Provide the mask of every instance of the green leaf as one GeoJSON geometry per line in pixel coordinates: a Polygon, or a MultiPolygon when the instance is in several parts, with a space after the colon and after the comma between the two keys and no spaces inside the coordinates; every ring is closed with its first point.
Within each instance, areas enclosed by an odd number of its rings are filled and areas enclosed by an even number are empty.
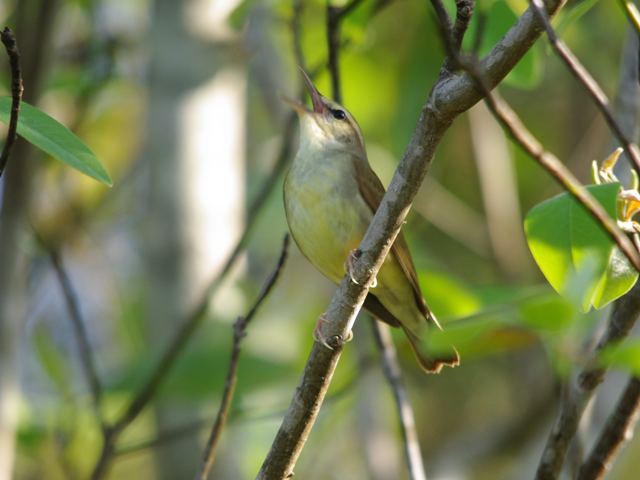
{"type": "Polygon", "coordinates": [[[622,343],[605,347],[599,354],[599,360],[604,366],[621,368],[630,372],[635,375],[640,375],[640,340],[629,340],[622,343]]]}
{"type": "Polygon", "coordinates": [[[627,259],[617,247],[613,247],[605,275],[602,276],[594,294],[593,305],[599,309],[628,292],[638,279],[638,273],[632,266],[627,259]]]}
{"type": "MultiPolygon", "coordinates": [[[[19,135],[46,153],[94,179],[108,186],[112,186],[112,182],[107,172],[93,153],[82,141],[64,126],[51,117],[40,110],[24,102],[21,102],[17,131],[19,135]]],[[[0,97],[0,121],[8,123],[10,118],[11,98],[7,97],[0,97]]]]}
{"type": "Polygon", "coordinates": [[[572,303],[554,293],[533,297],[522,302],[518,307],[520,321],[525,325],[537,331],[561,331],[566,329],[572,325],[578,313],[572,303]]]}
{"type": "Polygon", "coordinates": [[[419,271],[419,282],[423,287],[423,291],[429,292],[429,305],[439,320],[468,316],[480,311],[482,307],[482,302],[472,290],[460,280],[449,274],[443,272],[431,271],[427,273],[419,271]]]}
{"type": "MultiPolygon", "coordinates": [[[[537,205],[525,217],[525,230],[529,247],[540,269],[554,289],[566,297],[575,298],[585,312],[592,305],[599,309],[627,292],[637,280],[638,274],[621,255],[614,243],[597,222],[569,194],[564,193],[537,205]]],[[[602,205],[613,219],[616,215],[617,196],[620,187],[618,183],[587,186],[590,192],[602,205]]]]}

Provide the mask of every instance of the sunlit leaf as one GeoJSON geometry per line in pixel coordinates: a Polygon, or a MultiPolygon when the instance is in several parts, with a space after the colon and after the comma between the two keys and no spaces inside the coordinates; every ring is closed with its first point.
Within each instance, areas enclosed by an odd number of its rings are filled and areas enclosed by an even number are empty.
{"type": "MultiPolygon", "coordinates": [[[[32,144],[58,160],[95,179],[108,186],[113,185],[109,175],[91,150],[75,135],[63,125],[42,111],[24,102],[21,102],[17,133],[32,144]]],[[[0,97],[0,121],[8,123],[10,117],[11,97],[0,97]]]]}
{"type": "Polygon", "coordinates": [[[482,303],[478,296],[467,286],[460,280],[451,275],[440,272],[421,272],[419,274],[419,280],[424,292],[428,292],[427,296],[429,305],[439,319],[454,318],[458,318],[471,315],[481,310],[482,303]]]}
{"type": "MultiPolygon", "coordinates": [[[[544,275],[555,290],[570,298],[576,298],[585,312],[591,305],[601,308],[625,293],[631,288],[637,279],[638,274],[619,253],[614,243],[597,222],[572,197],[565,193],[537,205],[526,215],[525,228],[528,243],[533,256],[544,275]]],[[[617,196],[620,188],[617,182],[586,187],[590,192],[602,205],[612,218],[616,217],[617,196]]]]}
{"type": "Polygon", "coordinates": [[[640,375],[640,340],[629,340],[616,345],[612,345],[605,348],[600,352],[599,357],[600,361],[606,366],[624,369],[636,375],[640,375]]]}

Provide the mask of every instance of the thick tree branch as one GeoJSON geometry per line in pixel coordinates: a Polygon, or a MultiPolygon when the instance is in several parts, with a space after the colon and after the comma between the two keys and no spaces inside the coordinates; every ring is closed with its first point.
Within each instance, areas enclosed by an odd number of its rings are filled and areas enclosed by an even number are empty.
{"type": "Polygon", "coordinates": [[[577,480],[585,480],[602,479],[610,469],[613,459],[621,449],[625,440],[629,440],[640,411],[640,377],[631,377],[614,410],[608,420],[597,442],[578,472],[577,480]]]}
{"type": "Polygon", "coordinates": [[[634,168],[640,175],[640,154],[637,146],[631,142],[616,119],[614,114],[610,106],[609,100],[603,90],[591,75],[562,40],[558,38],[553,28],[550,23],[544,8],[542,0],[531,0],[532,7],[544,25],[550,43],[553,49],[579,83],[583,85],[596,106],[597,106],[610,128],[614,133],[624,148],[632,162],[634,168]]]}
{"type": "Polygon", "coordinates": [[[17,137],[17,129],[18,119],[23,90],[22,77],[20,63],[20,56],[15,38],[12,31],[8,26],[0,33],[0,39],[5,47],[9,60],[11,80],[11,90],[12,98],[11,111],[7,135],[0,158],[0,176],[1,178],[5,168],[13,145],[17,137]]]}
{"type": "Polygon", "coordinates": [[[372,318],[371,324],[375,341],[381,354],[381,359],[384,373],[391,389],[396,403],[405,456],[410,480],[426,480],[426,477],[423,464],[413,410],[403,383],[396,353],[389,327],[372,318]]]}
{"type": "MultiPolygon", "coordinates": [[[[312,348],[302,378],[275,439],[258,475],[260,479],[285,478],[291,475],[295,464],[317,416],[342,350],[340,338],[347,338],[358,311],[361,307],[367,292],[402,225],[412,202],[432,161],[435,150],[445,132],[456,117],[479,101],[482,96],[469,75],[457,75],[442,79],[433,89],[421,112],[419,120],[400,164],[359,248],[362,253],[354,264],[352,276],[358,283],[353,283],[347,275],[335,293],[326,314],[327,321],[324,335],[337,339],[333,351],[315,342],[312,348]]],[[[481,63],[488,83],[492,87],[505,77],[540,35],[543,27],[529,8],[481,63]]],[[[548,13],[553,14],[560,6],[563,0],[549,0],[547,4],[548,13]]]]}
{"type": "Polygon", "coordinates": [[[269,276],[255,302],[246,315],[238,317],[233,327],[233,340],[230,361],[221,403],[205,449],[201,466],[195,479],[206,480],[214,463],[221,434],[226,422],[237,382],[237,373],[241,342],[246,335],[246,331],[261,304],[267,297],[277,281],[287,258],[289,242],[289,234],[284,237],[282,248],[277,264],[269,276]]]}

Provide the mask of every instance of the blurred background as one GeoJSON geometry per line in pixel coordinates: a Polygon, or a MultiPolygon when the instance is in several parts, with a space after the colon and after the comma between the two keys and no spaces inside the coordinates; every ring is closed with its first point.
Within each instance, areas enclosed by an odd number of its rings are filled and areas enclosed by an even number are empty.
{"type": "MultiPolygon", "coordinates": [[[[275,0],[0,0],[0,20],[15,31],[22,57],[26,101],[43,108],[86,142],[110,172],[115,186],[107,188],[18,142],[0,186],[0,479],[89,478],[102,449],[102,434],[67,303],[52,258],[61,261],[75,292],[102,390],[101,412],[108,423],[118,418],[146,381],[168,344],[216,278],[206,313],[162,383],[152,403],[124,429],[116,444],[107,478],[193,478],[220,400],[231,346],[233,321],[249,309],[278,257],[286,227],[282,203],[282,172],[295,149],[297,127],[280,95],[298,96],[301,88],[293,26],[298,24],[303,60],[323,93],[331,95],[326,65],[325,1],[275,0]],[[246,228],[238,259],[219,275],[246,228]]],[[[425,296],[441,322],[460,333],[461,367],[428,377],[420,371],[403,336],[394,334],[405,381],[414,409],[427,474],[434,479],[511,479],[531,477],[558,405],[562,382],[580,364],[591,333],[603,325],[608,309],[586,315],[551,291],[529,254],[522,228],[523,215],[534,205],[560,191],[550,178],[506,138],[484,106],[479,105],[453,123],[441,144],[405,228],[425,296]]],[[[344,20],[341,68],[344,103],[361,124],[372,166],[387,185],[407,144],[429,90],[437,78],[443,55],[428,1],[364,1],[344,20]]],[[[255,477],[299,379],[312,343],[312,330],[335,290],[292,246],[282,276],[250,326],[241,357],[237,391],[212,477],[225,480],[255,477]]],[[[306,479],[407,478],[394,402],[382,372],[367,317],[356,324],[354,341],[345,349],[325,405],[297,466],[295,475],[306,479]]],[[[542,39],[525,57],[499,89],[537,137],[587,183],[592,159],[604,159],[616,146],[601,116],[542,39]]],[[[615,2],[571,1],[554,25],[608,93],[630,132],[634,133],[637,108],[637,40],[615,2]]],[[[525,0],[480,0],[464,47],[484,55],[526,8],[525,0]]],[[[606,381],[584,426],[587,440],[595,438],[626,377],[615,371],[606,381]]],[[[640,441],[630,442],[608,478],[630,479],[640,466],[640,441]]],[[[0,55],[0,94],[9,94],[9,75],[5,55],[0,55]]]]}

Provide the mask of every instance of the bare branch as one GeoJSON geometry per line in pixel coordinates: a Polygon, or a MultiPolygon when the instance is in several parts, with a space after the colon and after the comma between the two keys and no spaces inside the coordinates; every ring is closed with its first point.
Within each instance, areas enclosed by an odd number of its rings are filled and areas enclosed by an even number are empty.
{"type": "Polygon", "coordinates": [[[108,434],[103,441],[103,448],[93,474],[94,479],[102,478],[108,465],[109,459],[114,451],[114,444],[122,431],[130,424],[150,402],[187,344],[204,319],[209,301],[244,250],[267,198],[272,192],[288,162],[293,144],[295,128],[295,115],[291,114],[287,119],[281,147],[274,167],[249,207],[246,227],[220,272],[209,283],[193,308],[181,322],[180,326],[168,345],[164,350],[158,362],[147,380],[134,396],[126,409],[108,430],[108,434]]]}
{"type": "MultiPolygon", "coordinates": [[[[347,338],[357,314],[366,296],[368,287],[375,277],[403,223],[409,208],[431,163],[436,148],[445,132],[456,117],[482,98],[471,76],[460,75],[443,78],[436,84],[422,110],[409,144],[384,197],[359,247],[361,254],[354,263],[351,276],[357,283],[352,282],[349,274],[343,279],[326,311],[325,336],[335,339],[333,351],[315,342],[309,355],[301,381],[295,392],[280,428],[258,475],[258,479],[285,478],[291,475],[298,457],[314,423],[331,380],[342,350],[341,338],[347,338]]],[[[540,35],[542,27],[529,8],[482,62],[486,80],[492,87],[505,77],[540,35]]],[[[562,0],[548,0],[547,10],[551,15],[560,7],[562,0]]]]}
{"type": "Polygon", "coordinates": [[[0,33],[0,39],[5,47],[9,59],[11,79],[11,90],[12,98],[11,111],[8,130],[6,140],[0,158],[0,176],[1,178],[8,160],[11,149],[17,137],[17,129],[18,119],[23,90],[22,77],[20,63],[20,56],[15,38],[12,31],[8,26],[0,33]]]}
{"type": "Polygon", "coordinates": [[[226,378],[221,404],[209,437],[200,469],[195,478],[201,480],[206,480],[213,465],[216,457],[217,447],[222,431],[225,425],[235,390],[237,379],[238,362],[240,355],[240,347],[242,339],[246,336],[246,330],[258,309],[277,281],[287,257],[289,242],[289,235],[285,234],[279,260],[271,273],[258,297],[246,316],[238,318],[234,324],[233,341],[229,367],[226,378]]]}
{"type": "Polygon", "coordinates": [[[611,218],[601,205],[585,188],[579,181],[557,157],[545,150],[537,140],[526,128],[517,116],[505,102],[488,88],[477,64],[471,60],[460,59],[460,63],[477,81],[480,88],[485,93],[485,102],[496,118],[507,132],[520,146],[526,152],[534,159],[571,195],[586,209],[608,234],[636,269],[640,272],[640,254],[626,234],[619,228],[615,220],[611,218]]]}
{"type": "Polygon", "coordinates": [[[409,473],[410,480],[426,480],[415,422],[414,413],[401,377],[401,372],[395,349],[388,326],[383,324],[373,318],[371,324],[375,341],[381,353],[381,359],[385,376],[392,391],[396,404],[403,442],[403,446],[409,473]]]}
{"type": "Polygon", "coordinates": [[[440,0],[432,0],[432,4],[436,15],[441,35],[444,40],[446,45],[447,57],[441,70],[441,76],[450,75],[457,65],[456,58],[460,51],[464,35],[470,23],[473,13],[475,5],[475,0],[455,0],[456,6],[456,16],[455,21],[452,25],[450,19],[440,0]]]}
{"type": "Polygon", "coordinates": [[[531,5],[540,20],[544,25],[550,44],[554,50],[580,84],[584,86],[591,98],[602,114],[609,126],[625,149],[636,171],[640,174],[640,154],[637,146],[631,142],[616,119],[610,106],[610,102],[603,90],[591,75],[562,40],[558,38],[550,23],[541,0],[531,0],[531,5]]]}
{"type": "Polygon", "coordinates": [[[640,377],[631,377],[614,410],[608,420],[597,442],[578,472],[577,480],[585,480],[602,479],[610,469],[613,459],[621,449],[625,440],[629,440],[640,411],[640,377]]]}
{"type": "Polygon", "coordinates": [[[636,32],[636,34],[640,35],[640,12],[635,4],[632,0],[619,0],[619,2],[624,11],[627,16],[629,21],[634,28],[636,32]]]}
{"type": "Polygon", "coordinates": [[[640,286],[636,285],[629,293],[616,302],[612,311],[607,328],[597,347],[590,357],[587,365],[578,376],[576,380],[570,384],[562,403],[560,413],[548,437],[536,475],[536,480],[550,480],[558,478],[568,449],[572,439],[577,431],[580,419],[595,390],[603,380],[607,369],[601,366],[598,360],[598,354],[605,347],[626,338],[640,315],[640,286]]]}

